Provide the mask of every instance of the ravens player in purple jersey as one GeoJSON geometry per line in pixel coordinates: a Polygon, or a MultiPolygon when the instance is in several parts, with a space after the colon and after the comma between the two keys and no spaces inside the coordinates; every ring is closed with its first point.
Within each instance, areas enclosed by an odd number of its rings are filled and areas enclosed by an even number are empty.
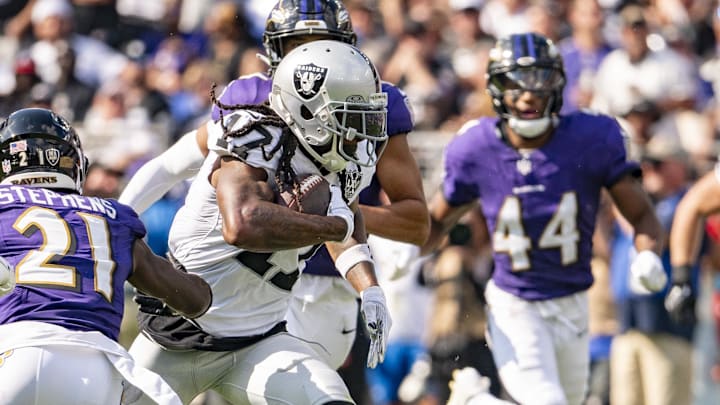
{"type": "MultiPolygon", "coordinates": [[[[376,175],[370,187],[361,194],[360,206],[368,233],[408,243],[421,244],[426,239],[429,229],[427,209],[418,168],[407,143],[407,133],[413,129],[412,113],[405,95],[395,86],[382,82],[382,91],[388,94],[387,119],[387,132],[390,137],[376,168],[376,175]],[[379,197],[381,187],[391,203],[383,206],[379,197]]],[[[324,247],[309,263],[293,289],[293,298],[288,316],[288,328],[293,334],[320,344],[319,354],[332,367],[337,368],[344,362],[355,338],[358,306],[356,293],[339,275],[327,251],[324,247]]],[[[266,103],[272,87],[271,77],[280,60],[295,47],[311,41],[329,39],[354,44],[356,39],[347,10],[339,0],[280,0],[267,18],[264,43],[271,74],[257,74],[239,78],[229,83],[219,97],[219,101],[226,106],[266,103]]],[[[204,125],[189,133],[164,153],[143,166],[124,189],[119,200],[142,212],[178,182],[195,174],[208,152],[208,142],[213,142],[204,125]]],[[[168,320],[167,324],[156,332],[171,336],[186,336],[191,333],[168,320]]],[[[151,301],[140,298],[141,317],[156,316],[161,310],[154,309],[151,301]]],[[[215,106],[212,112],[212,120],[220,119],[221,109],[215,106]]],[[[373,367],[378,361],[377,352],[368,362],[373,367]]],[[[348,192],[353,187],[352,182],[347,182],[348,192]]]]}
{"type": "MultiPolygon", "coordinates": [[[[468,122],[445,150],[445,173],[442,189],[431,205],[431,235],[423,250],[428,251],[437,246],[441,237],[465,212],[479,204],[486,219],[494,253],[494,273],[486,289],[489,341],[502,382],[511,396],[520,403],[545,404],[580,404],[584,399],[588,379],[589,348],[587,300],[586,291],[593,281],[590,266],[593,233],[602,189],[606,189],[620,212],[633,225],[638,253],[630,272],[644,288],[655,291],[663,289],[666,279],[658,253],[663,247],[663,233],[649,199],[638,181],[639,166],[626,158],[624,135],[614,118],[586,112],[559,115],[565,82],[562,60],[554,44],[538,34],[526,33],[500,38],[490,53],[487,71],[488,87],[498,118],[482,118],[468,122]]],[[[485,403],[480,394],[474,403],[485,403]]]]}
{"type": "Polygon", "coordinates": [[[5,290],[0,303],[0,404],[38,404],[119,403],[125,379],[162,404],[180,404],[179,398],[161,378],[148,370],[135,366],[129,355],[117,342],[124,305],[124,284],[126,280],[139,289],[162,299],[179,313],[190,318],[202,315],[211,306],[210,286],[197,276],[179,272],[166,260],[153,254],[142,239],[146,230],[132,209],[113,200],[82,196],[81,189],[87,165],[78,136],[66,121],[49,110],[32,108],[15,111],[0,126],[0,158],[2,165],[0,176],[0,253],[14,273],[11,279],[14,288],[5,290]]]}

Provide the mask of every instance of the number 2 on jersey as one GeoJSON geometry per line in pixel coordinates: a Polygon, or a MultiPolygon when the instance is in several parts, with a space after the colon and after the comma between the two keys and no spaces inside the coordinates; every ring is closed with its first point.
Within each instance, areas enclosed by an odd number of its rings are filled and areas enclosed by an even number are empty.
{"type": "MultiPolygon", "coordinates": [[[[532,248],[532,241],[526,234],[523,226],[520,200],[514,196],[509,196],[503,203],[499,211],[495,231],[493,235],[493,247],[496,252],[509,254],[513,271],[524,271],[530,269],[530,261],[529,252],[532,248]]],[[[544,249],[559,248],[562,265],[570,265],[578,259],[578,247],[579,233],[577,229],[577,198],[575,192],[568,192],[563,195],[552,218],[545,227],[537,244],[537,248],[544,249]]]]}
{"type": "MultiPolygon", "coordinates": [[[[13,227],[16,231],[28,237],[38,231],[42,233],[43,243],[39,248],[28,252],[18,263],[15,270],[18,283],[31,284],[74,289],[78,289],[77,272],[75,267],[51,263],[61,257],[73,253],[76,246],[76,238],[67,222],[54,210],[40,207],[31,207],[24,211],[14,222],[13,227]]],[[[85,224],[94,263],[94,277],[95,291],[101,294],[111,303],[113,294],[112,275],[115,268],[115,263],[112,259],[110,237],[106,220],[102,217],[86,213],[76,212],[85,224]]]]}

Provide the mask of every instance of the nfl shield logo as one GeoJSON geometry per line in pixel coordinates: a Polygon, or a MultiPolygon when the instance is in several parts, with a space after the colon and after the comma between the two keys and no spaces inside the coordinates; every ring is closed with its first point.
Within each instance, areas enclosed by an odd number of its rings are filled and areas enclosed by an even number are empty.
{"type": "Polygon", "coordinates": [[[317,66],[314,64],[308,64],[304,65],[299,65],[295,68],[294,81],[294,86],[297,93],[299,95],[304,99],[308,100],[316,96],[316,95],[324,83],[327,75],[327,68],[317,66]]]}
{"type": "Polygon", "coordinates": [[[530,159],[526,157],[524,157],[518,161],[517,160],[516,165],[518,172],[524,176],[528,174],[532,171],[532,163],[530,159]]]}
{"type": "Polygon", "coordinates": [[[6,159],[2,161],[2,169],[5,174],[8,174],[11,170],[11,164],[9,160],[6,159]]]}
{"type": "Polygon", "coordinates": [[[58,149],[53,148],[45,150],[45,156],[48,163],[52,166],[56,166],[58,162],[60,157],[60,153],[58,149]]]}

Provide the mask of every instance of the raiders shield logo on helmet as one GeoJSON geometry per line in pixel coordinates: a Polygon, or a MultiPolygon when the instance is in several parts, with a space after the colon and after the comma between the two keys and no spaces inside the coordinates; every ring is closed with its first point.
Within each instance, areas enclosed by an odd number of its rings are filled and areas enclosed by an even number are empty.
{"type": "Polygon", "coordinates": [[[327,68],[317,66],[314,64],[307,64],[305,65],[299,65],[295,68],[294,81],[294,86],[297,93],[303,98],[308,100],[316,96],[316,95],[325,81],[327,73],[327,68]]]}

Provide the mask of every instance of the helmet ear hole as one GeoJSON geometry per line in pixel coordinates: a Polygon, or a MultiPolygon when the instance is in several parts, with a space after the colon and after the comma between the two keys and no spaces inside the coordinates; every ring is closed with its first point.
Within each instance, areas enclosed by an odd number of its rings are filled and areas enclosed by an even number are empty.
{"type": "Polygon", "coordinates": [[[314,118],[314,116],[312,112],[304,105],[302,105],[300,109],[300,114],[302,118],[306,120],[310,120],[314,118]]]}

